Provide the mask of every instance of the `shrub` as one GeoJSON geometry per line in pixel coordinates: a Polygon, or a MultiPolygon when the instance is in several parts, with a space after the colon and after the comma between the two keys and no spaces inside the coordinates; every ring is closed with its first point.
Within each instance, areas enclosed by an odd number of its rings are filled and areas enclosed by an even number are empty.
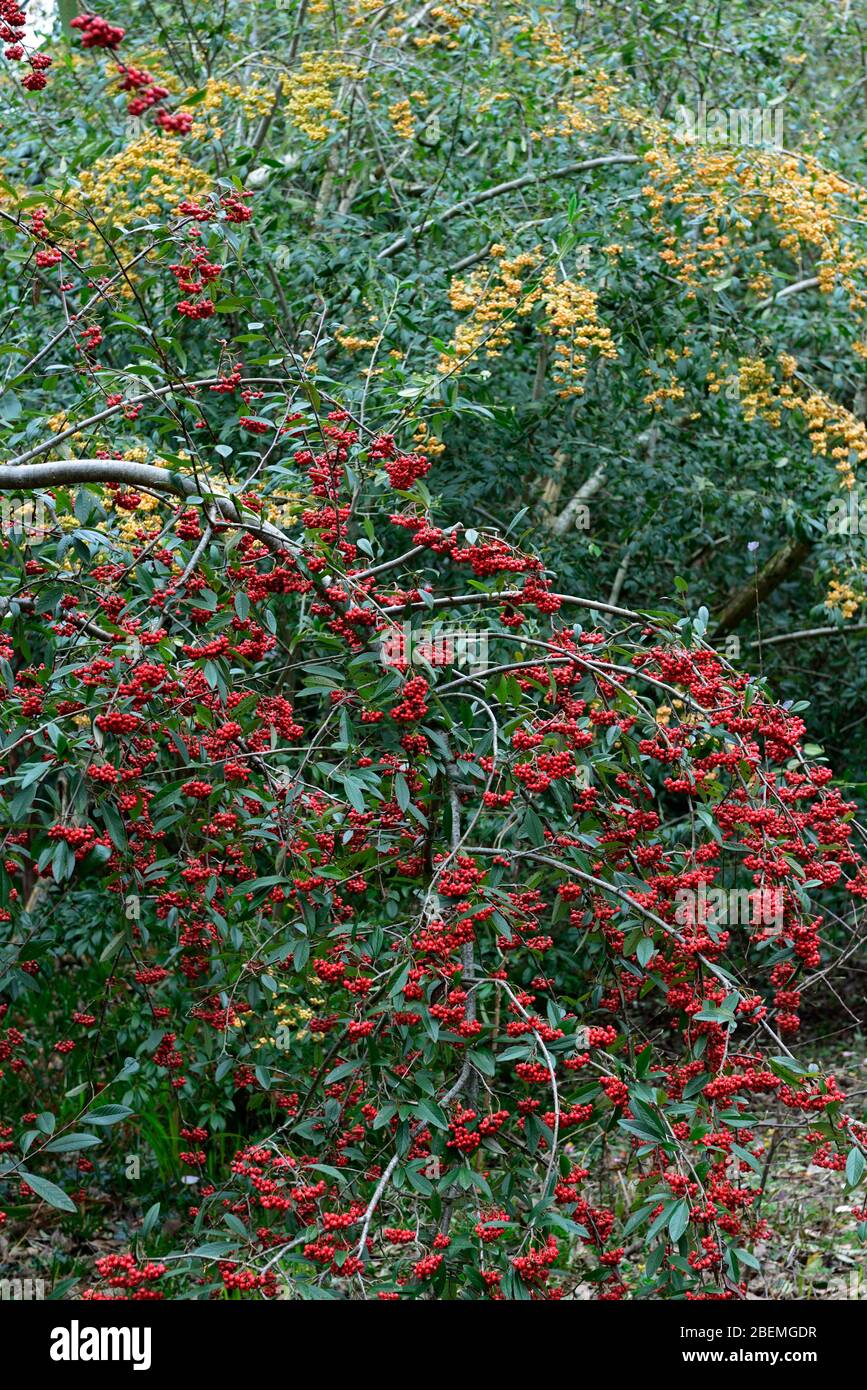
{"type": "Polygon", "coordinates": [[[591,1282],[600,1296],[727,1297],[743,1290],[768,1227],[756,1210],[766,1155],[756,1129],[769,1102],[787,1106],[816,1162],[861,1176],[863,1136],[833,1079],[792,1057],[801,992],[823,972],[821,902],[858,904],[867,879],[853,842],[852,807],[800,750],[805,723],[704,642],[705,617],[644,616],[557,592],[538,558],[487,530],[438,527],[428,507],[427,461],[322,402],[299,409],[282,429],[291,453],[264,487],[236,487],[124,459],[30,463],[0,470],[0,484],[37,487],[51,518],[27,551],[25,585],[14,532],[5,550],[3,821],[8,1203],[48,1202],[93,1228],[120,1202],[136,1240],[128,1252],[98,1259],[88,1297],[110,1288],[142,1297],[325,1291],[343,1296],[555,1297],[591,1282]],[[143,1176],[161,1196],[142,1229],[124,1172],[143,1176]],[[292,477],[299,517],[281,528],[264,519],[292,477]],[[91,930],[54,905],[92,903],[95,888],[109,904],[91,930]],[[625,1182],[617,1208],[599,1197],[614,1161],[625,1182]],[[181,1227],[174,1250],[161,1229],[166,1201],[181,1227]],[[751,909],[730,920],[718,905],[747,894],[751,909]]]}

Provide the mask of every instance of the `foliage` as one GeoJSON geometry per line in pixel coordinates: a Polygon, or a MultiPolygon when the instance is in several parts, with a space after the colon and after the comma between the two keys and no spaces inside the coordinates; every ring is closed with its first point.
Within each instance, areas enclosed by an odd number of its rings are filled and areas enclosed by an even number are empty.
{"type": "Polygon", "coordinates": [[[772,1157],[757,1131],[763,1114],[783,1106],[816,1165],[864,1177],[865,1128],[831,1074],[792,1052],[801,1023],[801,995],[859,947],[859,902],[867,893],[861,829],[819,746],[804,744],[810,717],[798,676],[785,701],[712,644],[715,609],[787,541],[812,559],[801,575],[790,566],[766,602],[840,627],[862,606],[858,533],[826,525],[829,504],[856,496],[866,446],[858,389],[864,303],[863,191],[835,168],[859,173],[863,152],[832,127],[843,19],[792,6],[756,33],[752,6],[712,7],[711,39],[675,32],[662,6],[529,9],[482,0],[412,12],[359,3],[116,8],[90,18],[62,9],[56,35],[10,56],[0,204],[6,365],[1,490],[3,1183],[10,1225],[41,1204],[102,1251],[93,1268],[67,1255],[62,1272],[96,1296],[558,1298],[592,1285],[599,1298],[741,1296],[773,1234],[757,1205],[772,1157]],[[787,146],[723,147],[682,136],[683,115],[719,73],[702,55],[734,50],[713,101],[722,110],[786,101],[787,146]],[[818,25],[829,75],[823,109],[802,94],[799,22],[818,25]],[[602,1184],[609,1154],[629,1180],[611,1201],[602,1184]],[[749,904],[733,921],[708,910],[708,896],[749,904]],[[681,577],[698,547],[701,604],[681,577]]]}

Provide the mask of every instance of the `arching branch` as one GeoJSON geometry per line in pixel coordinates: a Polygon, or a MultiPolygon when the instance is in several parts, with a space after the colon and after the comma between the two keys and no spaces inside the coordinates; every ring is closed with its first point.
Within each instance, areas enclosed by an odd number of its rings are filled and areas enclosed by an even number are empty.
{"type": "MultiPolygon", "coordinates": [[[[77,459],[19,465],[0,465],[0,492],[26,491],[92,483],[116,483],[134,488],[141,487],[170,494],[183,499],[203,495],[203,483],[194,477],[154,465],[111,459],[77,459]]],[[[295,555],[301,553],[298,544],[273,525],[245,512],[242,506],[233,497],[210,493],[206,495],[207,502],[223,519],[241,525],[259,536],[270,549],[295,555]]]]}

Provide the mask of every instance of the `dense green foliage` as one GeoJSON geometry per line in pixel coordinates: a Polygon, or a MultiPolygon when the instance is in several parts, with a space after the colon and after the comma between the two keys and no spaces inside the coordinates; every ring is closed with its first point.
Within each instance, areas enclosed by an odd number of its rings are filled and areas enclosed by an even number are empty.
{"type": "MultiPolygon", "coordinates": [[[[408,6],[364,0],[109,5],[96,25],[63,0],[50,30],[3,68],[0,166],[3,752],[4,1106],[10,1220],[26,1223],[35,1193],[110,1259],[134,1251],[117,1288],[213,1293],[556,1297],[592,1286],[605,1297],[703,1297],[743,1292],[768,1231],[750,1211],[770,1161],[750,1107],[769,1096],[795,1113],[819,1163],[862,1180],[865,1130],[828,1077],[791,1055],[803,988],[856,958],[859,941],[865,569],[859,474],[866,462],[865,18],[854,4],[509,4],[499,0],[408,6]],[[414,670],[383,660],[378,644],[405,621],[447,646],[463,628],[487,642],[492,673],[444,671],[429,646],[414,670]],[[781,895],[761,932],[679,916],[679,895],[701,885],[781,895]],[[609,1151],[623,1155],[624,1189],[615,1193],[609,1151]]],[[[52,1274],[84,1286],[93,1272],[61,1241],[52,1274]]]]}

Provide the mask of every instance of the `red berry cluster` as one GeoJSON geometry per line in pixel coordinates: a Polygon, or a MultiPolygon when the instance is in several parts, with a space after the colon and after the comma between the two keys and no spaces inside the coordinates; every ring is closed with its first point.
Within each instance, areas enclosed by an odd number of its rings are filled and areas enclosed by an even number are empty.
{"type": "Polygon", "coordinates": [[[398,455],[398,457],[386,463],[386,471],[392,486],[399,490],[408,490],[416,480],[426,475],[430,468],[430,463],[423,455],[417,454],[398,455]]]}
{"type": "Polygon", "coordinates": [[[121,80],[120,91],[134,92],[127,105],[127,112],[133,116],[139,116],[152,107],[162,101],[170,95],[169,90],[157,83],[147,71],[131,66],[125,66],[118,69],[121,80]]]}
{"type": "Polygon", "coordinates": [[[70,22],[71,27],[81,31],[82,46],[87,49],[96,48],[111,50],[116,49],[126,34],[123,28],[113,25],[98,15],[86,13],[73,18],[70,22]]]}
{"type": "Polygon", "coordinates": [[[45,71],[52,65],[52,59],[46,55],[29,51],[23,42],[25,34],[26,16],[15,0],[0,0],[0,40],[7,45],[4,51],[6,58],[13,62],[27,61],[31,70],[22,80],[22,84],[27,90],[36,91],[43,89],[46,85],[45,71]]]}

